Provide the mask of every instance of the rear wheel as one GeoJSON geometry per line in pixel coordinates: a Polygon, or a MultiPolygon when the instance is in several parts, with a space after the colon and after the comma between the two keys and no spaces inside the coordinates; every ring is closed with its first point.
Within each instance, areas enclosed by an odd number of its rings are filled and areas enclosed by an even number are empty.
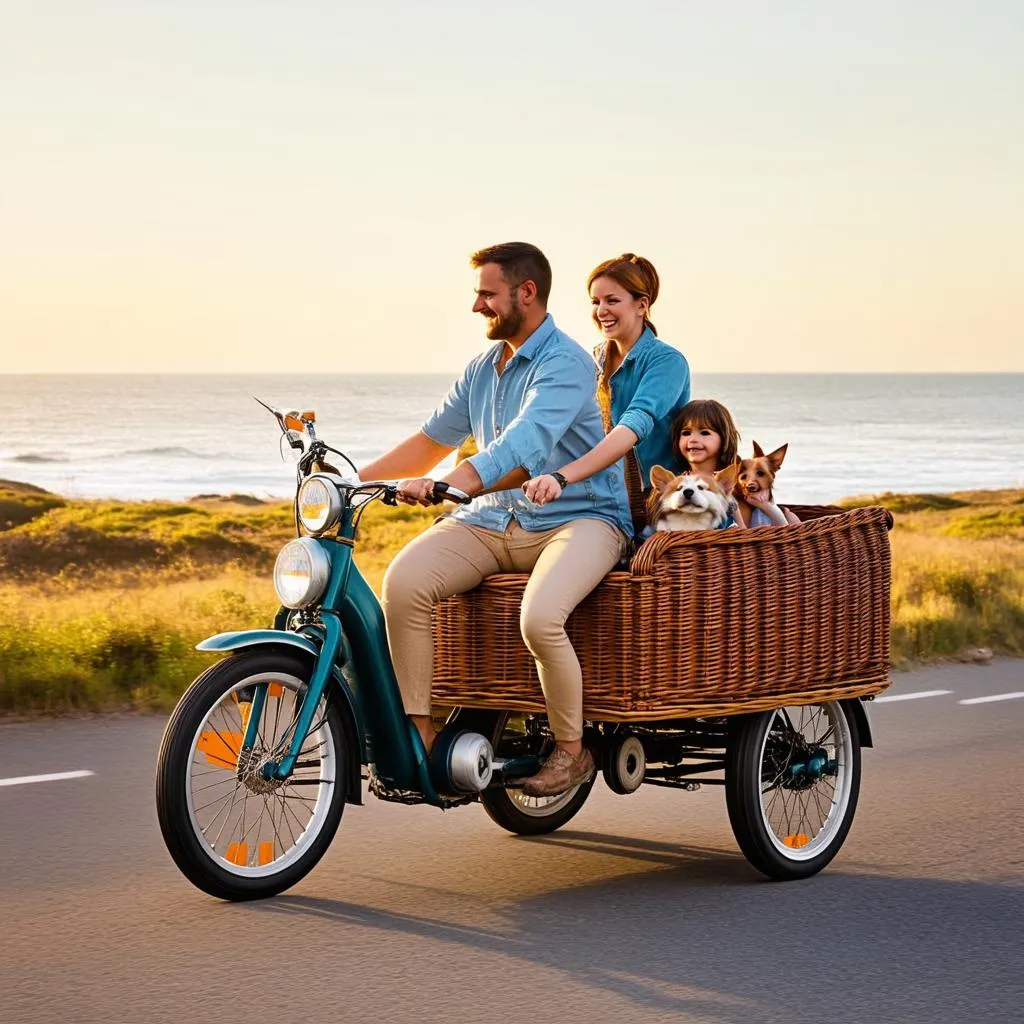
{"type": "MultiPolygon", "coordinates": [[[[594,783],[593,775],[590,780],[563,793],[550,797],[534,797],[524,794],[521,787],[485,789],[480,795],[480,800],[491,819],[504,829],[519,835],[540,835],[555,831],[574,817],[586,802],[594,783]]],[[[553,744],[545,716],[501,712],[493,720],[490,737],[496,758],[504,758],[542,754],[553,744]]]]}
{"type": "Polygon", "coordinates": [[[294,772],[287,780],[265,779],[262,766],[287,752],[313,663],[299,654],[262,651],[229,656],[199,677],[183,695],[165,730],[158,758],[156,798],[159,823],[167,848],[180,870],[200,889],[221,899],[244,900],[273,896],[299,882],[323,856],[339,825],[345,802],[346,780],[345,732],[340,712],[331,696],[322,699],[305,736],[294,772]],[[243,751],[243,738],[262,689],[263,703],[251,750],[243,751]]]}
{"type": "Polygon", "coordinates": [[[739,847],[753,866],[770,877],[779,880],[805,878],[823,869],[839,851],[851,827],[859,795],[860,777],[860,744],[855,721],[841,703],[831,702],[784,708],[734,719],[727,752],[725,786],[729,816],[739,847]]]}

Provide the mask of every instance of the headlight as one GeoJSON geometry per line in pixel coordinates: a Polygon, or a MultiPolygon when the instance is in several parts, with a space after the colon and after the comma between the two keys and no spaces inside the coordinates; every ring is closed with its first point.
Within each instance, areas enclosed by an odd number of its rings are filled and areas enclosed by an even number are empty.
{"type": "Polygon", "coordinates": [[[298,515],[302,527],[311,534],[319,534],[333,527],[340,517],[342,506],[341,496],[335,483],[325,475],[314,474],[303,481],[298,490],[298,515]]]}
{"type": "Polygon", "coordinates": [[[318,600],[324,593],[330,574],[330,559],[320,544],[309,538],[300,538],[288,542],[279,553],[274,567],[274,585],[278,598],[285,607],[294,609],[308,606],[318,600]]]}

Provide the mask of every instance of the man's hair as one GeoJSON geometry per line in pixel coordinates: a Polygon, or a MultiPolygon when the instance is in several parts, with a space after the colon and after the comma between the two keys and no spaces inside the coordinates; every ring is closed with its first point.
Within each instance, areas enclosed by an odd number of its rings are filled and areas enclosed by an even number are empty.
{"type": "Polygon", "coordinates": [[[529,280],[533,281],[536,287],[538,300],[546,307],[551,288],[552,276],[550,264],[540,249],[531,244],[522,242],[510,242],[487,247],[472,254],[470,261],[472,267],[477,268],[492,263],[499,265],[504,279],[513,289],[529,280]]]}

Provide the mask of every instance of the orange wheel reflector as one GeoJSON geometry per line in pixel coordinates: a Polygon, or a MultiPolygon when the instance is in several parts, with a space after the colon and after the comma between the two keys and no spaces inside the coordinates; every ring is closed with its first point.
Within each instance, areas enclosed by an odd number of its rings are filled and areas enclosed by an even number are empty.
{"type": "Polygon", "coordinates": [[[267,697],[281,698],[284,694],[284,688],[283,684],[277,683],[269,683],[267,691],[267,697]]]}
{"type": "Polygon", "coordinates": [[[248,859],[248,843],[243,843],[233,842],[229,844],[226,855],[226,860],[238,866],[246,866],[248,859]]]}
{"type": "Polygon", "coordinates": [[[258,861],[260,865],[265,865],[271,863],[274,858],[274,843],[270,841],[259,842],[258,851],[258,861]]]}
{"type": "Polygon", "coordinates": [[[238,755],[241,748],[243,736],[241,732],[230,732],[226,733],[210,730],[202,733],[199,738],[197,749],[205,754],[207,762],[214,766],[233,770],[237,767],[238,755]]]}
{"type": "Polygon", "coordinates": [[[783,838],[782,842],[787,846],[793,848],[799,848],[805,846],[811,842],[811,837],[805,834],[801,833],[799,834],[792,834],[783,838]]]}

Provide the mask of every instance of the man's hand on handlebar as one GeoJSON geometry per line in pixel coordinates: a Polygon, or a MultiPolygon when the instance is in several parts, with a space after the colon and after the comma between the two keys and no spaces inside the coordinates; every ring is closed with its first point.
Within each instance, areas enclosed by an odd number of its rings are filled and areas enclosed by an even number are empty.
{"type": "Polygon", "coordinates": [[[398,482],[395,496],[398,502],[410,505],[432,506],[447,500],[462,504],[468,504],[472,499],[460,490],[449,486],[445,481],[435,481],[430,478],[403,479],[398,482]]]}
{"type": "Polygon", "coordinates": [[[401,479],[397,485],[396,499],[403,504],[429,506],[436,504],[434,494],[434,480],[430,478],[401,479]]]}

